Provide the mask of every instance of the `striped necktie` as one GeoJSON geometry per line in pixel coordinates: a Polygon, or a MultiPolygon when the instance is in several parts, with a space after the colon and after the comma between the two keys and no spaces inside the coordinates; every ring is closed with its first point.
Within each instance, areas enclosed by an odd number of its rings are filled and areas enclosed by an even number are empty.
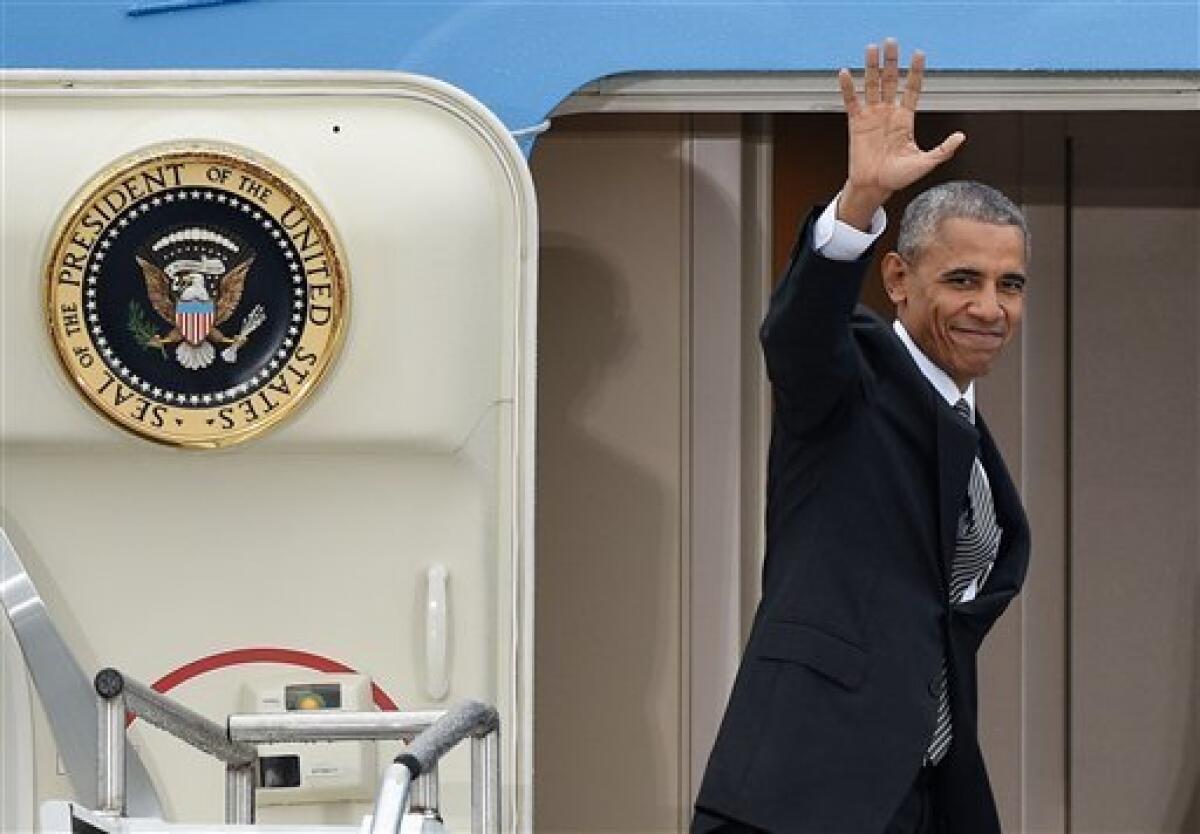
{"type": "MultiPolygon", "coordinates": [[[[951,568],[950,587],[950,603],[955,604],[961,602],[968,589],[973,587],[977,593],[984,584],[997,556],[1002,531],[996,520],[991,491],[981,462],[977,456],[973,463],[963,510],[959,518],[955,554],[951,568]]],[[[946,661],[944,657],[938,687],[938,709],[935,729],[925,757],[930,764],[938,764],[949,749],[953,733],[948,688],[948,675],[946,661]]],[[[960,399],[953,408],[965,419],[971,422],[971,408],[965,399],[960,399]]]]}

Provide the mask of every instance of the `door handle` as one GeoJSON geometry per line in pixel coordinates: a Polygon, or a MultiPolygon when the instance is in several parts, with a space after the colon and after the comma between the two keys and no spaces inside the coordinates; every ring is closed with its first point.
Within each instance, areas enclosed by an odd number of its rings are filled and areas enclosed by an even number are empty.
{"type": "Polygon", "coordinates": [[[440,563],[428,567],[426,575],[425,631],[426,693],[433,700],[443,700],[449,691],[448,644],[448,631],[449,621],[447,588],[448,584],[448,569],[440,563]]]}

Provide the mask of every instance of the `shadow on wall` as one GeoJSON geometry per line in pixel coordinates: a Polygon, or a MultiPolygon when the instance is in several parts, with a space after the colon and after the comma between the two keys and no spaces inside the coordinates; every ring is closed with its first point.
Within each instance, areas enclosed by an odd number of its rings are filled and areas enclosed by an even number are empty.
{"type": "Polygon", "coordinates": [[[636,432],[642,402],[618,402],[630,394],[623,378],[614,385],[615,369],[637,348],[637,336],[629,322],[629,298],[612,268],[581,241],[550,233],[543,241],[540,258],[538,450],[538,526],[536,682],[538,713],[535,741],[539,831],[647,831],[648,816],[663,818],[673,828],[676,810],[660,806],[675,795],[677,762],[667,756],[674,746],[675,727],[664,745],[664,716],[655,714],[662,691],[675,685],[678,621],[659,601],[678,595],[677,557],[664,551],[672,545],[671,519],[678,517],[670,487],[631,454],[615,433],[636,432]]]}
{"type": "MultiPolygon", "coordinates": [[[[1200,831],[1200,778],[1195,753],[1200,730],[1197,726],[1196,710],[1188,710],[1185,731],[1179,740],[1182,747],[1182,763],[1181,771],[1173,788],[1166,815],[1166,830],[1185,832],[1200,831]]],[[[1183,702],[1191,704],[1200,703],[1200,632],[1200,580],[1193,579],[1193,660],[1189,690],[1183,702]]]]}

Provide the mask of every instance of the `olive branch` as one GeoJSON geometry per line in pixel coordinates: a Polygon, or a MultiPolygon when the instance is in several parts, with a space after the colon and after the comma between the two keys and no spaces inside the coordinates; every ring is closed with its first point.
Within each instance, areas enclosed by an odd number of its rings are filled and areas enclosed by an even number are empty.
{"type": "Polygon", "coordinates": [[[151,340],[158,336],[152,323],[142,307],[135,301],[131,301],[129,307],[128,328],[137,343],[144,349],[158,348],[164,359],[167,358],[165,350],[161,343],[154,345],[151,340]]]}

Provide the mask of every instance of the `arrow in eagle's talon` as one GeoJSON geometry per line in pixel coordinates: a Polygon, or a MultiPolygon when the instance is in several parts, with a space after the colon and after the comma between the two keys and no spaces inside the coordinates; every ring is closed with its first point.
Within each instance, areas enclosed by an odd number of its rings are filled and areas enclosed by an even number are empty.
{"type": "Polygon", "coordinates": [[[223,359],[229,363],[236,362],[238,349],[248,341],[248,336],[267,319],[261,303],[253,308],[243,321],[240,332],[234,339],[231,345],[221,353],[223,359]]]}

